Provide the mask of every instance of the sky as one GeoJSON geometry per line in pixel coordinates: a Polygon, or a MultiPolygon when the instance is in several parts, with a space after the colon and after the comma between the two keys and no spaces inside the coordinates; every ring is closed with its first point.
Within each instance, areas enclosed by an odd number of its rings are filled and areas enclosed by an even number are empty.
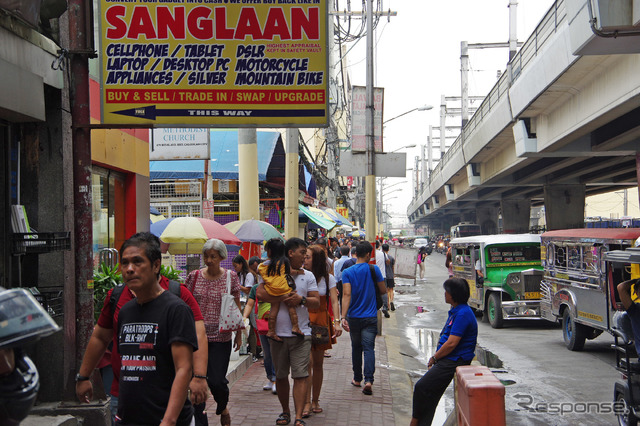
{"type": "MultiPolygon", "coordinates": [[[[405,112],[424,105],[434,106],[431,111],[415,111],[388,123],[384,128],[384,151],[389,152],[414,143],[418,147],[401,150],[407,153],[407,168],[414,168],[414,156],[421,156],[421,145],[427,143],[429,125],[439,126],[440,96],[460,96],[460,42],[465,40],[469,43],[492,43],[509,41],[509,0],[382,0],[383,9],[398,12],[396,17],[381,18],[376,30],[375,85],[385,89],[384,120],[395,117],[405,112]]],[[[470,50],[469,96],[485,96],[497,81],[497,71],[504,71],[508,60],[508,49],[494,49],[470,50]]],[[[384,198],[395,226],[406,219],[406,211],[413,195],[411,171],[407,171],[407,178],[386,178],[385,183],[384,198]],[[405,180],[407,184],[396,184],[405,180]]],[[[554,0],[517,0],[517,33],[519,42],[525,42],[552,4],[554,0]]],[[[349,72],[352,84],[365,86],[366,82],[366,41],[364,37],[354,45],[348,55],[349,72]]],[[[436,147],[433,154],[434,161],[439,158],[438,131],[433,131],[436,147]]],[[[460,125],[460,117],[447,117],[447,125],[460,125]]],[[[339,0],[340,11],[347,7],[347,0],[339,0]]],[[[351,2],[353,7],[360,7],[360,2],[351,2]]],[[[449,103],[449,107],[461,107],[449,103]]]]}

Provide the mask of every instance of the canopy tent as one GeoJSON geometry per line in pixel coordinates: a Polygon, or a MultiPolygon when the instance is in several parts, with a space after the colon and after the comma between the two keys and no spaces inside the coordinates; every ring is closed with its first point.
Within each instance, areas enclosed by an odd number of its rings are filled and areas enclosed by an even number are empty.
{"type": "Polygon", "coordinates": [[[316,225],[321,228],[325,229],[329,231],[335,227],[336,223],[331,220],[325,218],[314,213],[307,207],[299,204],[299,209],[300,213],[307,217],[308,220],[316,225]]]}
{"type": "Polygon", "coordinates": [[[352,225],[350,221],[346,218],[334,210],[330,208],[327,207],[322,209],[324,213],[328,215],[334,222],[338,223],[338,225],[343,226],[347,226],[351,227],[352,225]]]}

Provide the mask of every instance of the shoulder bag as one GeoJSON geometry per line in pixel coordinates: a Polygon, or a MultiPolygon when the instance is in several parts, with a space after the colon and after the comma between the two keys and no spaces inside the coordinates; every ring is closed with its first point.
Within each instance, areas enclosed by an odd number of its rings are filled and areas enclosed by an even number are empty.
{"type": "Polygon", "coordinates": [[[230,271],[226,270],[226,293],[222,295],[221,302],[219,324],[219,333],[230,332],[240,330],[245,328],[242,315],[238,307],[235,302],[235,297],[230,293],[231,289],[231,282],[230,271]]]}
{"type": "MultiPolygon", "coordinates": [[[[311,329],[312,345],[315,346],[327,344],[330,342],[331,335],[330,334],[330,329],[328,325],[323,325],[312,322],[310,322],[311,329]]],[[[330,297],[328,280],[325,278],[326,287],[326,291],[327,309],[324,313],[328,318],[329,315],[328,311],[329,305],[329,299],[330,297]]],[[[322,315],[323,313],[321,312],[317,315],[322,315]]]]}
{"type": "Polygon", "coordinates": [[[371,264],[369,264],[369,267],[374,287],[374,292],[376,296],[376,310],[378,310],[383,306],[383,302],[382,297],[379,291],[378,287],[376,283],[376,276],[374,266],[371,264]]]}

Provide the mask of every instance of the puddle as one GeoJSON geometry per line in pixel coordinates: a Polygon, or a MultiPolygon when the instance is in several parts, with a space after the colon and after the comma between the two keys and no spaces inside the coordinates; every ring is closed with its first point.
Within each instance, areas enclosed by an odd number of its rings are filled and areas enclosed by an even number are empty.
{"type": "Polygon", "coordinates": [[[502,368],[503,364],[502,360],[495,354],[478,345],[476,347],[476,355],[477,359],[481,364],[490,368],[502,368]]]}

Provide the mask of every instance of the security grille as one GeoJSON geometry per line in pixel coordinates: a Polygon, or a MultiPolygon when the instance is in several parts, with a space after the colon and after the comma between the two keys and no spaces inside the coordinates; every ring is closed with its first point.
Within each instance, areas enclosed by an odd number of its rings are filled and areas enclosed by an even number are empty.
{"type": "Polygon", "coordinates": [[[177,202],[171,203],[157,203],[151,202],[152,206],[158,209],[159,212],[167,218],[188,216],[195,217],[201,217],[201,202],[185,202],[181,203],[177,202]]]}
{"type": "Polygon", "coordinates": [[[201,217],[202,203],[202,186],[201,181],[194,181],[150,182],[150,204],[158,209],[166,218],[188,216],[197,217],[201,217]]]}
{"type": "Polygon", "coordinates": [[[172,202],[189,200],[190,201],[198,201],[202,200],[202,183],[199,181],[184,181],[162,182],[154,182],[156,181],[150,183],[150,198],[152,203],[165,202],[172,202]]]}

